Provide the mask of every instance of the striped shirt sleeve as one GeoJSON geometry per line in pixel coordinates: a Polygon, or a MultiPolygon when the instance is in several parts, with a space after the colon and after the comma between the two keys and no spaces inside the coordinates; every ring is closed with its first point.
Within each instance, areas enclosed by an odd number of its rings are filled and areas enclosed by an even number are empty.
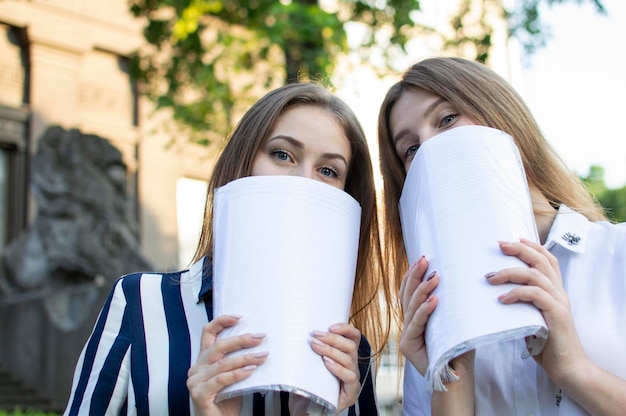
{"type": "Polygon", "coordinates": [[[91,415],[118,414],[126,401],[128,384],[129,368],[129,350],[131,342],[132,321],[131,312],[127,307],[125,286],[134,279],[121,278],[117,281],[100,313],[93,330],[81,353],[75,370],[71,396],[64,414],[68,416],[87,414],[91,415]]]}

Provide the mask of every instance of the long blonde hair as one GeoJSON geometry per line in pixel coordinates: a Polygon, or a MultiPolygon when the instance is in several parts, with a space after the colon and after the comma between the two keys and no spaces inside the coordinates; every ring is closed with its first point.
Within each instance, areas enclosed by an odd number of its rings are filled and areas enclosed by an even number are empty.
{"type": "Polygon", "coordinates": [[[586,216],[591,221],[605,220],[604,211],[591,196],[588,190],[579,178],[569,170],[544,137],[530,110],[512,86],[496,73],[483,64],[460,58],[444,57],[426,59],[410,67],[403,75],[401,80],[390,88],[381,106],[378,121],[378,135],[381,167],[384,183],[385,255],[394,267],[395,285],[399,289],[400,279],[407,262],[404,246],[398,209],[398,204],[406,174],[402,163],[393,146],[389,121],[390,113],[394,105],[405,91],[418,88],[442,97],[456,107],[458,111],[478,124],[498,129],[511,135],[520,151],[528,180],[554,207],[564,204],[586,216]]]}
{"type": "Polygon", "coordinates": [[[364,132],[354,113],[345,103],[322,86],[315,83],[293,83],[273,90],[258,101],[247,111],[230,136],[224,149],[216,162],[208,187],[203,226],[194,261],[204,256],[212,257],[213,238],[213,196],[215,189],[233,180],[250,175],[254,157],[268,138],[273,127],[285,110],[292,106],[299,105],[315,106],[324,109],[333,116],[344,132],[350,144],[352,157],[344,190],[360,203],[362,212],[355,284],[351,308],[351,323],[367,337],[376,354],[382,350],[389,335],[390,309],[382,306],[379,297],[381,292],[386,303],[391,299],[388,275],[385,271],[380,242],[372,164],[364,132]]]}

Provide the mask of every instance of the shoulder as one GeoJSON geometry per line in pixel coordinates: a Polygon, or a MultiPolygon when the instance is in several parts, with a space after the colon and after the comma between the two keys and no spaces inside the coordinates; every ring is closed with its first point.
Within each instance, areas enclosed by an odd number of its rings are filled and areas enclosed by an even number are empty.
{"type": "Polygon", "coordinates": [[[597,222],[591,222],[589,228],[590,234],[590,238],[600,243],[606,249],[610,249],[612,248],[620,253],[624,253],[626,249],[626,223],[613,223],[606,221],[599,221],[597,222]]]}
{"type": "Polygon", "coordinates": [[[135,272],[124,275],[118,278],[115,282],[111,290],[111,297],[123,296],[127,301],[131,301],[133,298],[137,299],[143,296],[144,292],[156,290],[161,287],[163,283],[168,283],[174,285],[180,285],[182,275],[185,271],[177,271],[173,272],[135,272]]]}
{"type": "Polygon", "coordinates": [[[139,284],[143,280],[148,280],[152,281],[159,280],[168,280],[173,281],[180,282],[182,274],[188,271],[186,270],[179,270],[181,271],[163,272],[154,271],[150,272],[135,272],[123,275],[117,279],[117,284],[126,284],[124,285],[139,284]]]}

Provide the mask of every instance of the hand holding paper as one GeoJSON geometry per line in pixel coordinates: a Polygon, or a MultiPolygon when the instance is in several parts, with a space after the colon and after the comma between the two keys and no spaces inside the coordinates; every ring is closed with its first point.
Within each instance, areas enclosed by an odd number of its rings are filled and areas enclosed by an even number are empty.
{"type": "Polygon", "coordinates": [[[503,255],[497,241],[513,241],[524,238],[534,241],[538,240],[528,188],[522,163],[511,137],[498,130],[479,126],[464,126],[447,131],[423,143],[416,155],[407,176],[400,202],[400,214],[407,255],[411,265],[424,254],[429,262],[427,275],[435,270],[440,277],[436,291],[439,304],[429,319],[426,329],[426,340],[429,362],[426,378],[428,388],[444,391],[444,374],[449,360],[481,345],[534,335],[544,343],[547,336],[547,327],[540,312],[534,306],[526,304],[503,305],[497,300],[499,294],[508,289],[504,286],[492,286],[483,278],[487,273],[509,267],[527,267],[518,258],[503,255]]]}
{"type": "Polygon", "coordinates": [[[294,176],[253,176],[234,181],[216,190],[214,216],[214,315],[235,314],[243,317],[236,326],[222,331],[220,338],[245,333],[264,333],[268,335],[259,347],[242,352],[269,351],[268,359],[250,377],[223,390],[220,396],[226,398],[248,393],[278,390],[299,393],[334,413],[339,395],[339,381],[327,369],[322,358],[310,346],[312,329],[326,330],[331,324],[348,321],[355,275],[360,223],[360,206],[350,195],[325,183],[294,176]]]}

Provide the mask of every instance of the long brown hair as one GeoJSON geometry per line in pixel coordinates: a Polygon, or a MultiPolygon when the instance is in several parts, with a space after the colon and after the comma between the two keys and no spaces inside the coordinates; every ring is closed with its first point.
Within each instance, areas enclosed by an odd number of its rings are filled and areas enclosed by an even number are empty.
{"type": "Polygon", "coordinates": [[[344,190],[360,203],[362,211],[359,247],[355,283],[351,308],[351,323],[367,337],[376,353],[380,352],[386,343],[389,333],[389,309],[381,304],[379,297],[381,292],[386,303],[391,299],[387,273],[385,273],[380,244],[372,163],[365,135],[353,111],[341,100],[320,84],[310,83],[289,84],[271,91],[252,106],[244,115],[233,131],[215,165],[208,187],[203,226],[198,247],[194,257],[195,262],[205,255],[211,257],[213,244],[213,197],[215,189],[233,180],[250,175],[254,158],[267,139],[273,127],[285,110],[295,105],[316,106],[329,112],[341,127],[350,144],[352,155],[344,190]]]}
{"type": "Polygon", "coordinates": [[[396,280],[395,285],[399,289],[401,275],[407,263],[398,210],[398,203],[406,175],[402,163],[393,146],[389,120],[391,109],[405,91],[418,88],[440,96],[455,106],[458,111],[480,125],[498,129],[512,136],[521,154],[528,181],[554,206],[564,204],[584,215],[592,221],[605,220],[604,211],[591,196],[588,190],[577,176],[569,170],[544,137],[530,110],[512,86],[496,73],[483,64],[461,58],[443,57],[426,59],[410,67],[403,75],[400,81],[390,88],[381,106],[378,121],[378,134],[381,170],[383,175],[384,185],[385,255],[396,269],[392,274],[396,280]]]}

